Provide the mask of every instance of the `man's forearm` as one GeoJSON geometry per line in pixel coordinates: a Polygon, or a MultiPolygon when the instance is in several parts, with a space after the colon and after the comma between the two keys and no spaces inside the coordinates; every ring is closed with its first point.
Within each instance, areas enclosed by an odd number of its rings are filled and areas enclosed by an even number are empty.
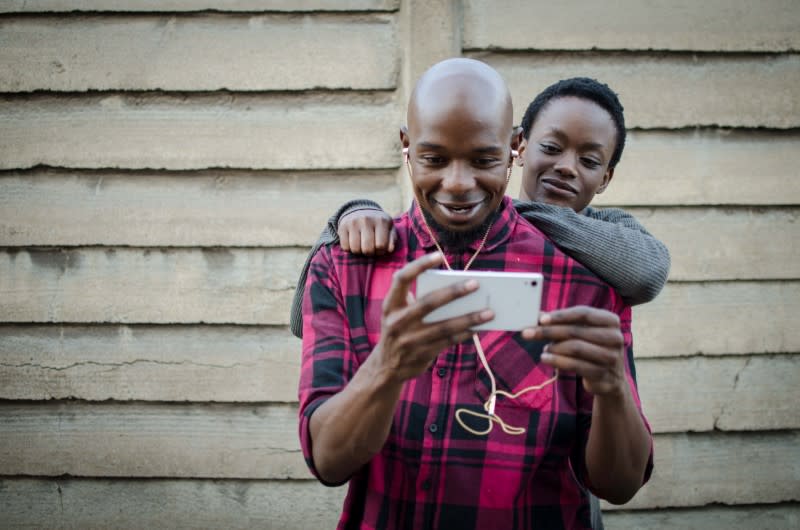
{"type": "Polygon", "coordinates": [[[642,485],[651,447],[651,438],[629,389],[626,388],[620,395],[594,396],[592,423],[586,450],[586,465],[590,481],[596,494],[615,504],[620,504],[629,501],[642,485]]]}
{"type": "Polygon", "coordinates": [[[375,356],[371,355],[356,373],[346,387],[319,407],[310,418],[310,427],[315,468],[324,482],[337,484],[343,482],[364,465],[383,447],[390,430],[395,410],[403,385],[388,378],[375,367],[375,356]]]}

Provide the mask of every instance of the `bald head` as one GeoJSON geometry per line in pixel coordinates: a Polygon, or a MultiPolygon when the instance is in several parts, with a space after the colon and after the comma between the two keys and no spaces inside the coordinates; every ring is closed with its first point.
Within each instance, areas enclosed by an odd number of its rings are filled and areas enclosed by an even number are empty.
{"type": "Polygon", "coordinates": [[[463,58],[455,58],[442,61],[429,68],[419,79],[412,93],[409,103],[407,117],[409,127],[412,131],[418,119],[434,119],[454,110],[462,111],[466,108],[477,120],[502,120],[499,124],[508,130],[510,136],[512,128],[513,112],[511,97],[506,83],[496,70],[484,63],[476,60],[463,58]]]}
{"type": "Polygon", "coordinates": [[[485,63],[468,59],[451,59],[436,64],[421,77],[415,87],[409,103],[407,128],[401,128],[400,135],[402,145],[407,148],[409,174],[417,202],[441,236],[452,234],[467,244],[480,232],[488,230],[503,198],[511,165],[513,151],[518,149],[522,135],[512,127],[513,111],[509,91],[502,77],[485,63]]]}

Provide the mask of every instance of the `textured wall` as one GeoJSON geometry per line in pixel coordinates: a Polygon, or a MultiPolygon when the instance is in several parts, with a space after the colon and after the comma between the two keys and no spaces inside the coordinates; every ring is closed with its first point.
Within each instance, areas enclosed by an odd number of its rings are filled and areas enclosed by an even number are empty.
{"type": "Polygon", "coordinates": [[[410,85],[428,65],[451,55],[473,56],[494,65],[511,84],[518,120],[532,96],[558,78],[589,74],[619,91],[630,129],[628,146],[611,186],[597,204],[627,208],[670,247],[674,261],[669,285],[657,300],[635,310],[635,342],[643,403],[656,433],[656,471],[650,484],[626,507],[605,507],[608,528],[794,528],[800,525],[800,248],[800,31],[800,4],[793,0],[745,1],[603,2],[356,0],[113,1],[15,0],[0,3],[0,528],[202,527],[300,529],[333,527],[344,490],[324,488],[309,478],[296,441],[296,402],[299,344],[287,331],[289,301],[301,262],[330,212],[349,197],[370,197],[397,213],[409,199],[397,138],[410,85]]]}

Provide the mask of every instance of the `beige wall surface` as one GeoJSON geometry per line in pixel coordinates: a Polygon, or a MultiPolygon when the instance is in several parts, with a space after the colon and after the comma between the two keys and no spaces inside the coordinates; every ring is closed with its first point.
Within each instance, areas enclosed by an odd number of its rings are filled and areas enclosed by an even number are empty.
{"type": "MultiPolygon", "coordinates": [[[[259,528],[296,530],[334,527],[345,490],[324,488],[311,479],[300,455],[296,421],[300,342],[287,331],[289,302],[305,255],[332,211],[348,198],[368,197],[397,213],[408,204],[408,186],[400,165],[398,134],[410,85],[429,64],[452,55],[475,57],[495,66],[510,83],[518,120],[535,93],[560,78],[587,74],[613,86],[625,106],[630,138],[612,184],[596,204],[626,208],[671,248],[671,278],[658,299],[633,311],[637,367],[643,403],[655,433],[656,468],[651,482],[626,506],[604,506],[606,528],[797,528],[800,524],[800,233],[800,3],[793,0],[617,1],[302,0],[0,1],[0,528],[259,528]]],[[[516,194],[520,174],[515,173],[509,193],[516,194]]]]}

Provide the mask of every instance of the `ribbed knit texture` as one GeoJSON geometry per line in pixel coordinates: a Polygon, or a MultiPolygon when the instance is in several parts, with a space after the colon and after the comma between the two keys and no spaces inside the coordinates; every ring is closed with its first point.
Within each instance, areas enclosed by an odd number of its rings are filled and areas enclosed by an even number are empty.
{"type": "MultiPolygon", "coordinates": [[[[579,214],[569,208],[533,202],[526,202],[514,200],[515,208],[522,216],[546,235],[567,254],[573,257],[614,288],[627,304],[634,305],[645,303],[655,298],[666,283],[670,267],[670,256],[667,247],[652,235],[631,215],[620,209],[612,208],[597,209],[589,207],[579,214]]],[[[310,253],[299,276],[290,314],[290,330],[296,336],[302,339],[302,302],[308,269],[311,260],[321,246],[338,243],[338,223],[342,216],[358,210],[371,209],[382,210],[379,204],[369,200],[354,200],[346,203],[332,215],[310,253]]]]}

